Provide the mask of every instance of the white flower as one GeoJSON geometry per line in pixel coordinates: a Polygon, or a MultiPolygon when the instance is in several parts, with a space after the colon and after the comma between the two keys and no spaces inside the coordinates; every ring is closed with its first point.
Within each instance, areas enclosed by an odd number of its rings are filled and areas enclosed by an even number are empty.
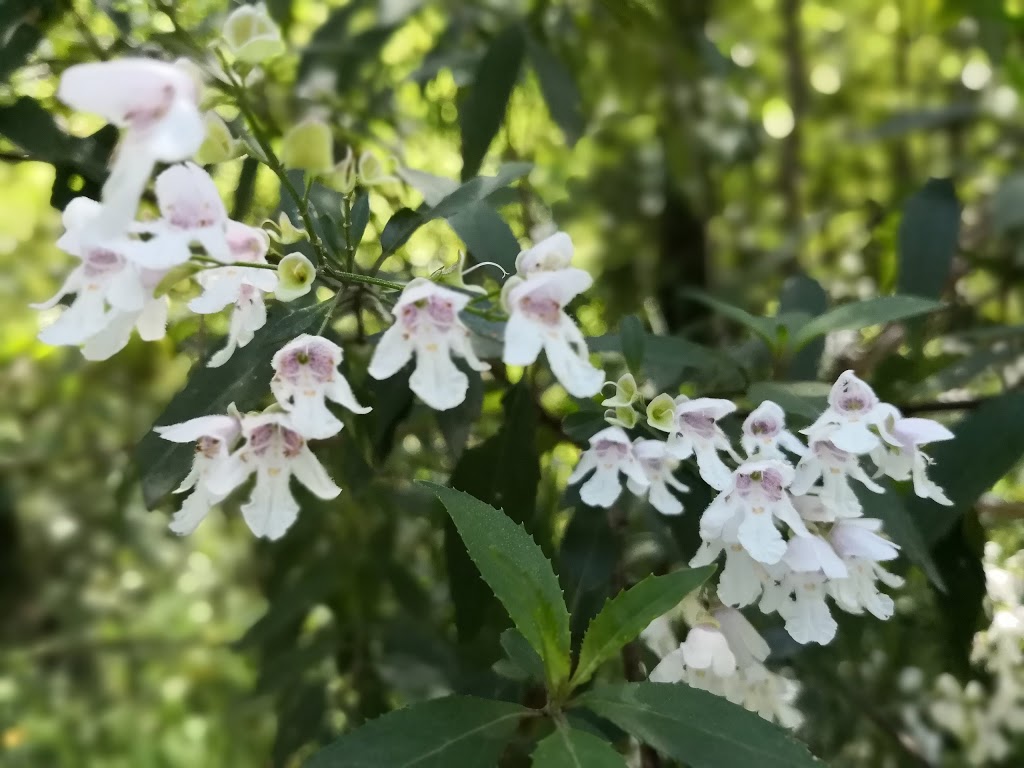
{"type": "Polygon", "coordinates": [[[214,182],[207,172],[193,163],[171,165],[158,176],[155,183],[156,196],[161,218],[155,221],[139,223],[133,228],[154,235],[136,260],[145,267],[169,267],[189,260],[191,244],[200,244],[208,256],[223,262],[233,261],[227,238],[228,214],[214,182]]]}
{"type": "Polygon", "coordinates": [[[165,440],[178,443],[196,442],[196,450],[191,471],[174,493],[182,493],[191,489],[191,494],[187,497],[169,525],[170,530],[179,535],[191,534],[205,518],[212,507],[221,502],[227,494],[213,492],[209,486],[210,479],[216,476],[225,466],[233,446],[240,434],[240,424],[236,412],[231,415],[215,415],[198,417],[179,424],[157,427],[153,430],[165,440]]]}
{"type": "Polygon", "coordinates": [[[145,299],[141,309],[130,311],[116,309],[109,314],[107,324],[104,328],[88,338],[82,348],[83,357],[88,360],[95,361],[108,359],[125,347],[130,340],[132,329],[136,330],[143,341],[156,341],[162,339],[166,334],[168,307],[167,296],[154,297],[154,290],[166,274],[166,270],[150,270],[144,269],[139,272],[145,299]]]}
{"type": "Polygon", "coordinates": [[[730,484],[731,472],[718,455],[718,451],[725,451],[736,460],[740,461],[717,421],[726,415],[735,411],[737,406],[730,400],[712,398],[698,398],[692,400],[682,395],[672,400],[666,395],[661,395],[648,406],[649,423],[656,428],[669,433],[667,451],[678,459],[682,460],[694,455],[702,478],[715,489],[722,490],[730,484]],[[651,413],[663,410],[662,418],[652,418],[651,413]]]}
{"type": "Polygon", "coordinates": [[[742,669],[765,661],[770,653],[769,645],[742,613],[734,608],[730,607],[720,607],[711,612],[713,616],[718,623],[722,634],[725,638],[736,659],[737,666],[742,669]]]}
{"type": "Polygon", "coordinates": [[[858,614],[866,610],[879,619],[886,620],[892,616],[894,609],[893,600],[877,589],[877,581],[894,588],[902,586],[903,579],[885,570],[877,563],[897,558],[898,546],[876,534],[882,524],[880,520],[872,519],[840,520],[828,535],[836,553],[840,555],[848,570],[848,578],[832,580],[828,585],[828,590],[839,606],[849,612],[858,614]]]}
{"type": "Polygon", "coordinates": [[[782,561],[788,568],[797,573],[822,573],[829,579],[845,578],[848,574],[847,569],[843,561],[832,548],[828,541],[817,535],[798,537],[788,541],[787,550],[782,561]]]}
{"type": "Polygon", "coordinates": [[[797,536],[809,536],[808,531],[792,503],[786,489],[793,480],[793,470],[789,465],[777,460],[746,461],[732,475],[728,484],[704,512],[700,524],[700,536],[706,541],[722,538],[727,525],[738,518],[740,522],[736,532],[738,543],[757,561],[767,564],[777,563],[786,552],[786,544],[774,522],[776,518],[785,523],[797,536]]]}
{"type": "Polygon", "coordinates": [[[591,365],[585,339],[574,321],[565,313],[564,308],[573,298],[591,286],[592,278],[584,271],[574,268],[538,272],[527,279],[511,277],[502,291],[509,316],[505,331],[503,360],[506,364],[524,366],[533,364],[543,348],[553,375],[571,395],[584,398],[598,394],[604,382],[604,372],[591,365]]]}
{"type": "Polygon", "coordinates": [[[580,497],[586,505],[599,507],[611,507],[621,494],[620,472],[638,487],[646,487],[648,480],[633,450],[633,446],[627,434],[619,427],[611,426],[600,431],[590,438],[590,447],[584,452],[569,479],[569,484],[577,483],[592,472],[592,477],[580,487],[580,497]]]}
{"type": "MultiPolygon", "coordinates": [[[[189,308],[198,314],[211,314],[219,312],[229,305],[233,306],[226,346],[213,355],[207,363],[208,367],[218,367],[228,361],[237,348],[246,346],[254,337],[256,331],[265,325],[267,317],[263,293],[273,291],[277,285],[277,272],[267,269],[226,266],[205,270],[198,275],[197,280],[204,289],[203,294],[189,302],[189,308]]],[[[227,228],[227,244],[233,261],[265,264],[269,241],[263,230],[229,220],[227,228]]]]}
{"type": "Polygon", "coordinates": [[[666,614],[655,619],[640,633],[640,637],[651,651],[661,658],[676,650],[679,646],[679,641],[672,627],[670,616],[666,614]]]}
{"type": "Polygon", "coordinates": [[[787,459],[782,449],[801,456],[805,454],[807,449],[792,433],[785,428],[785,415],[783,409],[774,402],[766,400],[749,414],[742,426],[741,444],[748,457],[754,457],[770,459],[787,459]]]}
{"type": "Polygon", "coordinates": [[[753,604],[762,594],[766,586],[774,583],[772,570],[752,558],[739,542],[737,533],[741,520],[737,517],[725,526],[721,537],[703,542],[689,563],[692,568],[712,564],[724,550],[725,564],[720,574],[717,590],[719,599],[725,604],[736,607],[742,607],[753,604]]]}
{"type": "Polygon", "coordinates": [[[719,628],[709,624],[695,626],[691,629],[680,647],[684,662],[688,668],[710,670],[720,677],[732,674],[737,669],[737,660],[726,637],[719,628]]]}
{"type": "Polygon", "coordinates": [[[139,200],[157,162],[173,163],[189,158],[200,148],[205,136],[204,120],[198,108],[198,88],[190,73],[174,65],[145,58],[125,58],[114,60],[73,65],[62,74],[57,94],[59,99],[75,109],[96,114],[125,129],[117,149],[113,166],[103,189],[104,214],[93,223],[93,232],[98,239],[122,234],[135,217],[139,200]]]}
{"type": "Polygon", "coordinates": [[[867,518],[840,520],[834,525],[829,533],[829,539],[835,552],[844,557],[857,557],[877,561],[895,560],[898,556],[899,546],[878,535],[882,527],[882,520],[867,518]]]}
{"type": "Polygon", "coordinates": [[[537,273],[563,270],[569,268],[574,254],[574,246],[570,238],[566,233],[559,231],[538,242],[534,246],[519,253],[516,260],[516,267],[518,274],[527,278],[537,273]]]}
{"type": "Polygon", "coordinates": [[[895,409],[879,400],[870,386],[849,370],[842,373],[831,389],[828,400],[829,408],[809,427],[801,431],[813,440],[828,440],[841,450],[857,455],[868,453],[877,447],[883,438],[894,443],[885,424],[891,418],[895,409]]]}
{"type": "Polygon", "coordinates": [[[243,517],[255,536],[271,539],[280,539],[297,518],[299,507],[291,493],[289,483],[292,475],[318,498],[326,500],[336,498],[342,489],[336,486],[299,433],[290,427],[290,415],[280,412],[261,413],[242,417],[241,429],[245,442],[207,482],[209,490],[224,497],[240,485],[255,471],[256,482],[249,499],[241,508],[243,517]]]}
{"type": "Polygon", "coordinates": [[[652,506],[661,513],[667,515],[680,515],[683,511],[683,504],[668,490],[669,486],[685,493],[690,488],[675,478],[673,473],[680,462],[667,453],[666,445],[663,441],[639,438],[633,442],[633,453],[640,464],[648,484],[638,483],[630,477],[627,481],[627,487],[631,493],[641,497],[647,495],[652,506]]]}
{"type": "Polygon", "coordinates": [[[827,605],[828,587],[846,580],[830,582],[823,573],[806,573],[788,572],[779,579],[775,585],[767,588],[758,607],[767,614],[776,610],[785,621],[785,628],[792,638],[802,644],[814,642],[824,645],[829,643],[835,636],[837,625],[827,605]]]}
{"type": "Polygon", "coordinates": [[[275,354],[272,361],[275,374],[271,382],[271,389],[278,402],[290,415],[290,425],[305,439],[323,439],[338,433],[344,425],[327,409],[325,399],[329,399],[356,413],[363,414],[372,410],[358,403],[346,379],[337,369],[343,358],[343,351],[340,346],[322,337],[303,334],[290,341],[275,354]]]}
{"type": "Polygon", "coordinates": [[[470,297],[418,277],[407,285],[394,308],[395,322],[381,337],[369,366],[369,375],[378,380],[387,379],[402,369],[414,355],[417,362],[409,382],[411,390],[432,409],[443,411],[453,408],[462,403],[468,390],[468,378],[453,362],[452,357],[462,357],[471,368],[478,371],[489,370],[489,366],[478,359],[472,347],[468,330],[459,317],[459,313],[468,303],[470,297]]]}
{"type": "Polygon", "coordinates": [[[802,458],[797,467],[791,490],[796,496],[808,493],[820,478],[822,485],[814,491],[821,501],[827,522],[838,518],[857,517],[862,513],[862,507],[848,479],[854,478],[875,493],[883,493],[884,489],[873,481],[862,469],[857,456],[839,448],[829,440],[813,440],[809,453],[802,458]]]}
{"type": "Polygon", "coordinates": [[[740,688],[739,703],[747,709],[755,712],[765,719],[790,729],[798,728],[803,723],[803,716],[794,705],[800,690],[797,683],[771,671],[762,665],[756,664],[739,670],[738,674],[728,679],[740,688]]]}
{"type": "Polygon", "coordinates": [[[953,503],[936,483],[927,477],[927,468],[931,463],[930,457],[921,450],[922,445],[951,439],[955,436],[946,427],[932,420],[917,418],[901,418],[896,420],[890,432],[897,441],[896,445],[885,441],[871,452],[871,458],[882,473],[896,480],[913,479],[913,485],[916,495],[922,498],[929,498],[948,507],[953,503]]]}

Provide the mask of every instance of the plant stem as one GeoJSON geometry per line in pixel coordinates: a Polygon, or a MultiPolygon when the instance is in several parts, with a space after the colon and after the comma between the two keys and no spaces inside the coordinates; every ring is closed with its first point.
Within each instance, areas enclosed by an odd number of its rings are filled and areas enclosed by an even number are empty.
{"type": "Polygon", "coordinates": [[[191,259],[192,261],[211,265],[211,267],[234,267],[277,270],[277,265],[248,262],[222,262],[216,259],[206,256],[198,254],[192,254],[191,259]]]}

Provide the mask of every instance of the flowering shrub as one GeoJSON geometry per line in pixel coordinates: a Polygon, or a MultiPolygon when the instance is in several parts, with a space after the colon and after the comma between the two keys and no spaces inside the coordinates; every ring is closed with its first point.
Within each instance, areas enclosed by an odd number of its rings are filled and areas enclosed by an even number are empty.
{"type": "MultiPolygon", "coordinates": [[[[99,116],[121,130],[99,199],[77,196],[65,205],[58,248],[78,261],[54,298],[35,306],[48,316],[38,337],[47,344],[78,347],[88,360],[107,360],[126,348],[134,332],[145,342],[164,339],[170,320],[229,313],[226,338],[196,371],[167,417],[153,426],[167,461],[143,461],[143,483],[154,506],[173,488],[180,502],[168,525],[175,535],[191,535],[216,509],[237,510],[253,535],[283,546],[308,507],[346,493],[333,478],[342,431],[356,434],[343,449],[357,454],[377,413],[415,400],[439,415],[460,413],[469,433],[482,387],[504,394],[510,428],[517,427],[515,403],[524,396],[532,409],[541,389],[563,394],[573,411],[557,426],[559,450],[576,461],[563,478],[574,526],[619,526],[648,506],[664,517],[656,526],[691,520],[695,537],[674,561],[628,582],[619,573],[607,601],[592,610],[566,595],[531,522],[533,511],[507,490],[473,494],[472,467],[438,485],[430,471],[400,480],[420,496],[436,496],[447,513],[449,569],[467,557],[514,624],[499,637],[505,655],[495,673],[527,685],[532,697],[454,695],[411,705],[346,733],[313,757],[309,765],[494,765],[518,741],[528,744],[535,766],[624,765],[623,750],[655,751],[690,765],[814,765],[816,760],[788,731],[801,725],[800,681],[772,664],[781,626],[791,646],[828,645],[840,631],[837,613],[892,619],[903,577],[887,569],[905,552],[926,572],[935,567],[902,500],[915,497],[935,509],[971,503],[971,492],[947,492],[928,452],[957,437],[940,421],[904,415],[851,369],[827,383],[825,402],[780,388],[774,396],[716,392],[678,375],[665,386],[647,359],[663,337],[630,317],[612,337],[587,338],[575,316],[574,304],[595,282],[575,261],[574,241],[562,230],[544,233],[513,257],[476,239],[467,270],[460,255],[453,270],[382,269],[419,227],[435,220],[457,221],[485,209],[487,199],[526,176],[530,166],[515,162],[457,184],[350,149],[335,163],[333,128],[315,115],[296,121],[276,143],[252,105],[263,65],[286,52],[281,32],[262,7],[245,6],[231,13],[211,54],[178,24],[174,32],[190,53],[185,60],[129,57],[73,65],[62,72],[57,98],[71,109],[99,116]],[[208,167],[244,156],[278,178],[283,208],[276,221],[233,220],[208,167]],[[403,183],[421,191],[424,206],[395,211],[375,240],[366,234],[374,189],[403,183]],[[232,125],[206,106],[206,91],[240,113],[232,125]],[[368,264],[356,259],[360,246],[380,256],[368,264]]],[[[942,306],[929,298],[895,295],[844,304],[828,311],[759,319],[733,307],[716,308],[752,329],[780,364],[832,331],[861,329],[926,316],[942,306]]],[[[931,716],[949,731],[965,731],[963,709],[937,702],[931,716]]],[[[485,459],[500,473],[515,451],[503,444],[485,459]]],[[[685,369],[687,347],[666,355],[685,369]]]]}

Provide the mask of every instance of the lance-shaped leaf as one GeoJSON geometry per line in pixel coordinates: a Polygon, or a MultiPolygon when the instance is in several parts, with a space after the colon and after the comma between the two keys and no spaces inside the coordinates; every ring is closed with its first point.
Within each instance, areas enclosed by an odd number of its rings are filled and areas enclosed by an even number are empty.
{"type": "Polygon", "coordinates": [[[932,178],[908,200],[904,208],[898,231],[899,255],[899,272],[897,289],[900,293],[935,298],[941,295],[949,277],[958,242],[961,208],[951,179],[932,178]]]}
{"type": "Polygon", "coordinates": [[[692,290],[686,290],[683,295],[687,298],[705,305],[722,315],[737,322],[753,331],[764,340],[770,347],[774,347],[778,342],[779,331],[783,326],[776,318],[756,316],[739,307],[729,304],[700,291],[692,290]]]}
{"type": "Polygon", "coordinates": [[[650,576],[609,601],[591,623],[584,638],[577,667],[572,679],[573,687],[586,683],[601,664],[616,654],[628,643],[635,639],[652,621],[675,607],[685,596],[705,582],[715,570],[714,565],[696,569],[684,569],[660,576],[650,576]]]}
{"type": "Polygon", "coordinates": [[[561,60],[541,41],[531,36],[527,38],[527,49],[531,63],[535,71],[546,103],[552,117],[564,134],[567,143],[571,146],[575,144],[585,131],[585,122],[581,105],[582,99],[573,75],[561,60]]]}
{"type": "Polygon", "coordinates": [[[795,349],[799,349],[814,338],[836,330],[855,330],[929,313],[937,310],[943,306],[940,302],[914,296],[899,296],[878,297],[862,301],[845,304],[821,315],[804,325],[794,334],[793,345],[795,349]]]}
{"type": "Polygon", "coordinates": [[[521,718],[532,712],[516,704],[465,696],[451,696],[417,704],[383,716],[343,736],[317,753],[305,764],[305,768],[471,768],[494,768],[521,718]]]}
{"type": "Polygon", "coordinates": [[[626,768],[625,758],[607,742],[598,737],[587,732],[559,724],[555,731],[539,743],[533,754],[532,768],[626,768]]]}
{"type": "Polygon", "coordinates": [[[556,688],[568,678],[570,645],[569,617],[557,578],[542,550],[523,528],[513,522],[503,513],[465,493],[431,483],[421,483],[437,495],[455,524],[471,557],[486,582],[508,612],[518,630],[543,660],[549,687],[556,688]]]}
{"type": "MultiPolygon", "coordinates": [[[[270,363],[271,357],[286,342],[303,333],[315,333],[329,309],[329,301],[314,305],[292,308],[289,304],[272,307],[266,326],[258,332],[252,342],[234,353],[227,363],[220,367],[209,368],[197,363],[183,389],[174,396],[154,425],[164,425],[178,423],[197,416],[223,413],[232,401],[243,411],[257,406],[267,397],[273,372],[270,363]]],[[[187,474],[194,452],[193,445],[173,443],[162,439],[150,430],[141,440],[135,450],[135,459],[140,471],[145,504],[151,508],[174,489],[187,474]]]]}
{"type": "Polygon", "coordinates": [[[599,687],[577,699],[578,704],[609,720],[641,741],[676,760],[694,768],[823,768],[823,764],[810,753],[805,745],[790,736],[786,731],[722,697],[682,684],[663,684],[646,682],[599,687]]]}

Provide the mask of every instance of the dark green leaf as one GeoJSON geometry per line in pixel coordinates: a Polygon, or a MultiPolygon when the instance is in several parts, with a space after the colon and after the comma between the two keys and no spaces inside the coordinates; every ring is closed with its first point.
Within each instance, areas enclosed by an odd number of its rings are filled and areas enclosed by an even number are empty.
{"type": "Polygon", "coordinates": [[[579,698],[577,702],[624,729],[642,742],[675,759],[695,768],[821,768],[823,764],[812,756],[806,747],[779,727],[719,696],[681,684],[633,683],[598,687],[579,698]]]}
{"type": "Polygon", "coordinates": [[[55,18],[55,11],[64,11],[64,4],[48,0],[6,0],[0,4],[0,77],[5,82],[9,82],[10,75],[18,68],[23,65],[36,48],[43,37],[46,25],[55,18]]]}
{"type": "Polygon", "coordinates": [[[824,411],[831,385],[825,383],[812,381],[786,382],[775,382],[768,381],[751,383],[746,395],[751,402],[751,406],[755,407],[766,400],[771,400],[780,406],[788,413],[814,420],[824,411]]]}
{"type": "MultiPolygon", "coordinates": [[[[665,390],[677,385],[687,371],[699,371],[736,373],[739,369],[737,364],[722,353],[678,336],[664,336],[649,334],[645,335],[643,371],[657,389],[665,390]]],[[[587,339],[589,348],[595,352],[621,353],[622,347],[621,334],[606,334],[602,336],[587,339]]]]}
{"type": "Polygon", "coordinates": [[[351,208],[350,231],[350,235],[352,246],[356,247],[361,243],[370,217],[369,194],[363,190],[356,198],[351,208]]]}
{"type": "MultiPolygon", "coordinates": [[[[810,319],[826,313],[829,303],[827,294],[818,282],[806,275],[799,274],[786,279],[780,297],[779,314],[784,315],[803,313],[810,319]]],[[[817,376],[821,358],[824,351],[825,341],[822,337],[808,343],[794,354],[788,363],[788,378],[796,380],[814,380],[817,376]]]]}
{"type": "Polygon", "coordinates": [[[515,629],[509,629],[503,632],[500,639],[501,645],[507,656],[509,661],[513,664],[526,676],[540,681],[544,680],[544,663],[519,631],[515,629]]]}
{"type": "Polygon", "coordinates": [[[545,44],[532,36],[527,37],[527,48],[531,63],[537,75],[544,98],[552,118],[561,129],[569,146],[574,145],[584,133],[585,126],[579,90],[571,72],[545,44]]]}
{"type": "Polygon", "coordinates": [[[915,194],[909,199],[904,207],[898,233],[899,251],[899,273],[897,287],[898,293],[935,298],[941,296],[948,281],[959,237],[961,207],[951,180],[932,178],[915,194]]]}
{"type": "Polygon", "coordinates": [[[705,305],[722,315],[729,318],[753,331],[765,341],[770,347],[774,348],[778,341],[778,333],[781,325],[775,318],[755,316],[743,309],[719,300],[703,292],[692,290],[683,291],[683,295],[687,298],[705,305]]]}
{"type": "MultiPolygon", "coordinates": [[[[249,345],[236,351],[228,362],[221,367],[209,368],[202,362],[195,366],[186,385],[170,402],[154,425],[174,424],[201,415],[223,413],[232,401],[243,411],[257,406],[268,396],[271,375],[270,358],[284,343],[303,333],[316,331],[329,309],[329,302],[324,303],[302,307],[279,305],[271,309],[266,325],[249,345]]],[[[135,450],[135,459],[140,471],[143,493],[147,507],[152,508],[176,487],[188,472],[194,453],[194,446],[169,442],[150,431],[141,440],[135,450]]]]}
{"type": "Polygon", "coordinates": [[[588,625],[610,597],[610,586],[619,557],[621,542],[611,529],[606,510],[587,507],[580,502],[576,504],[576,508],[563,536],[558,557],[559,575],[571,616],[572,635],[575,644],[581,643],[588,625]]]}
{"type": "Polygon", "coordinates": [[[523,28],[517,22],[503,31],[494,39],[477,67],[473,84],[459,111],[459,121],[462,135],[463,179],[468,179],[476,175],[492,141],[503,123],[509,100],[521,71],[525,49],[525,37],[523,28]]]}
{"type": "Polygon", "coordinates": [[[631,373],[639,379],[642,375],[642,365],[645,355],[645,343],[646,333],[640,319],[634,315],[623,318],[620,327],[620,336],[623,356],[631,373]]]}
{"type": "Polygon", "coordinates": [[[978,498],[1015,467],[1024,455],[1024,392],[1010,392],[984,403],[952,427],[955,436],[953,440],[934,444],[926,449],[936,463],[927,470],[954,503],[951,508],[915,497],[909,500],[908,506],[930,546],[944,537],[960,517],[972,507],[978,498]]]}
{"type": "Polygon", "coordinates": [[[555,731],[539,743],[533,754],[533,768],[626,768],[626,759],[607,742],[587,732],[559,724],[555,731]]]}
{"type": "Polygon", "coordinates": [[[794,348],[799,349],[813,338],[836,330],[859,329],[934,312],[942,307],[942,303],[919,297],[898,295],[881,297],[845,304],[833,309],[809,322],[797,331],[793,340],[794,348]]]}
{"type": "Polygon", "coordinates": [[[943,581],[947,586],[946,590],[935,595],[950,653],[944,657],[952,672],[965,682],[974,677],[971,656],[976,632],[982,629],[985,616],[986,578],[982,563],[985,543],[985,533],[975,512],[969,511],[962,520],[943,536],[934,546],[935,559],[943,581]]]}
{"type": "Polygon", "coordinates": [[[531,712],[516,704],[464,696],[451,696],[417,704],[384,716],[340,738],[316,754],[305,764],[305,768],[456,768],[495,768],[507,742],[512,736],[520,719],[531,712]]]}
{"type": "Polygon", "coordinates": [[[882,519],[884,531],[902,550],[905,555],[924,572],[930,581],[939,589],[944,591],[946,586],[929,550],[928,545],[919,527],[920,521],[911,516],[900,493],[889,482],[883,482],[886,492],[882,494],[876,494],[861,485],[857,486],[857,495],[864,509],[865,516],[882,519]]]}
{"type": "Polygon", "coordinates": [[[679,604],[685,596],[705,582],[715,570],[714,565],[696,569],[684,569],[660,576],[651,575],[628,590],[624,591],[608,602],[590,624],[581,648],[578,664],[572,679],[572,685],[576,687],[587,682],[602,663],[618,653],[625,645],[633,640],[654,620],[679,604]]]}
{"type": "Polygon", "coordinates": [[[423,483],[440,498],[457,527],[471,557],[492,590],[505,607],[515,625],[544,661],[548,684],[555,687],[568,677],[570,644],[569,618],[558,582],[550,563],[534,540],[503,513],[465,493],[431,483],[423,483]]]}

